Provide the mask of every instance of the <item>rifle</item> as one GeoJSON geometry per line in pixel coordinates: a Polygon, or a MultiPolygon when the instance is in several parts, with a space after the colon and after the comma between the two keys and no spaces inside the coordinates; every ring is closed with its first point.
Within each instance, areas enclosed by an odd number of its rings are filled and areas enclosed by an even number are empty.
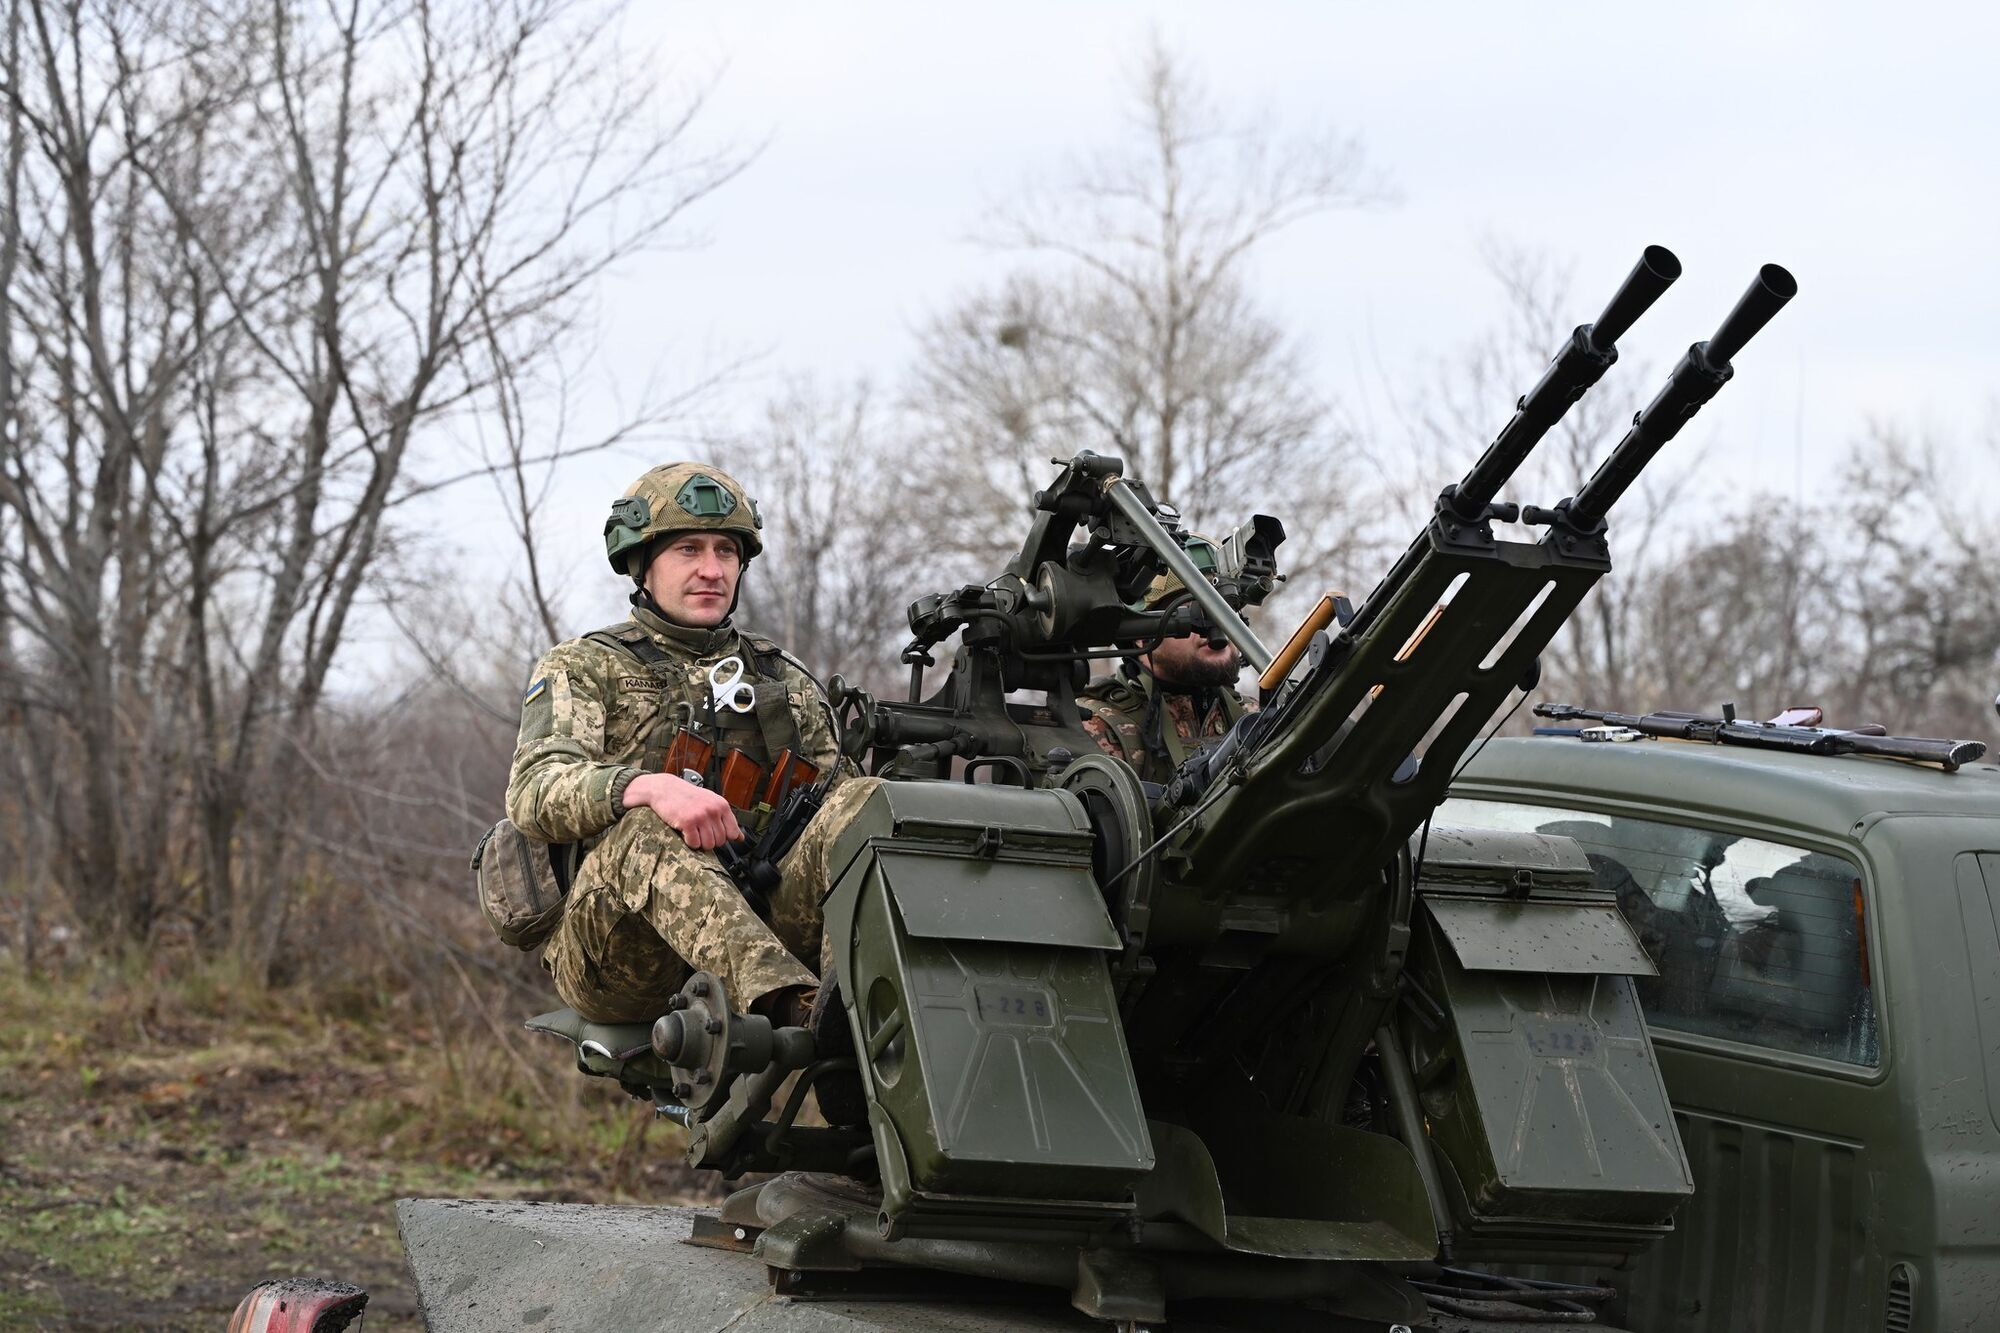
{"type": "Polygon", "coordinates": [[[1534,715],[1556,721],[1587,720],[1630,729],[1643,735],[1713,744],[1740,745],[1818,755],[1860,754],[1939,764],[1948,772],[1984,756],[1986,745],[1977,741],[1873,735],[1867,732],[1737,719],[1732,706],[1725,705],[1723,717],[1713,717],[1677,712],[1659,712],[1637,715],[1590,709],[1563,703],[1542,703],[1534,706],[1534,715]]]}
{"type": "MultiPolygon", "coordinates": [[[[831,771],[821,781],[792,787],[782,796],[754,838],[722,845],[717,852],[720,862],[761,917],[769,918],[769,898],[782,879],[777,865],[821,809],[834,776],[831,771]]],[[[794,761],[810,770],[811,765],[794,761]]]]}

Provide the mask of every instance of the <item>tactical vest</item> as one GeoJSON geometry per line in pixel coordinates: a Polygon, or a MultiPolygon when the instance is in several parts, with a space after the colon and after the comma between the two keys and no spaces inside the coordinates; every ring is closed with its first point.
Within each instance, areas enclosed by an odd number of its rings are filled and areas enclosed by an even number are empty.
{"type": "Polygon", "coordinates": [[[665,757],[679,731],[691,722],[715,747],[716,762],[737,750],[768,769],[779,752],[801,750],[801,733],[791,707],[783,666],[788,657],[776,644],[762,637],[737,631],[745,650],[743,681],[754,690],[754,708],[748,714],[714,706],[706,670],[662,650],[643,626],[629,620],[583,636],[635,658],[659,684],[660,709],[636,765],[650,772],[663,771],[665,757]]]}
{"type": "MultiPolygon", "coordinates": [[[[1185,758],[1213,737],[1182,738],[1164,713],[1164,703],[1151,677],[1121,674],[1094,678],[1086,686],[1078,702],[1100,720],[1127,760],[1145,781],[1164,781],[1185,758]],[[1120,726],[1127,721],[1136,725],[1136,736],[1120,726]]],[[[1232,689],[1214,689],[1215,703],[1196,717],[1198,729],[1215,707],[1221,711],[1224,731],[1244,714],[1243,704],[1232,689]]]]}

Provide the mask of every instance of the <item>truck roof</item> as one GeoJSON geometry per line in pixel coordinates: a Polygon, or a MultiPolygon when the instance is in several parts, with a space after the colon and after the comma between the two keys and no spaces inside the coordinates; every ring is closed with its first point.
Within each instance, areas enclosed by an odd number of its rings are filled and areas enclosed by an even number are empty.
{"type": "Polygon", "coordinates": [[[1482,787],[1539,788],[1554,796],[1582,797],[1607,795],[1727,816],[1749,810],[1790,824],[1830,831],[1840,830],[1871,816],[1887,813],[2000,817],[2000,766],[1987,761],[1948,772],[1934,765],[1856,755],[1820,756],[1673,740],[1645,739],[1620,743],[1583,741],[1575,737],[1540,736],[1493,739],[1472,757],[1454,783],[1453,794],[1474,795],[1482,787]]]}

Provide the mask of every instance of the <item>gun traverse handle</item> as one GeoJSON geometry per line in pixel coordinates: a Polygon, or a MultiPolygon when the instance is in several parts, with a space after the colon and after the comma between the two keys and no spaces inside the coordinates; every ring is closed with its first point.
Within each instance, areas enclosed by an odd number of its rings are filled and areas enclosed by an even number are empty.
{"type": "Polygon", "coordinates": [[[1325,629],[1335,618],[1338,593],[1330,593],[1323,596],[1315,607],[1307,615],[1259,677],[1258,684],[1261,692],[1267,694],[1284,681],[1308,648],[1314,635],[1325,629]]]}

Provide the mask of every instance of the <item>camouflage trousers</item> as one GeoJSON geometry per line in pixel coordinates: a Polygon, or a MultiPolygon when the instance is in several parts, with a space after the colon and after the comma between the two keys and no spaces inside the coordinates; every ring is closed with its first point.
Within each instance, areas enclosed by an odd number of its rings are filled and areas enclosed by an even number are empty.
{"type": "Polygon", "coordinates": [[[712,851],[694,851],[650,809],[629,810],[581,861],[558,928],[548,943],[542,960],[564,1002],[594,1022],[651,1022],[696,969],[714,973],[724,982],[732,1009],[746,1012],[757,999],[784,987],[816,985],[817,974],[803,959],[824,967],[821,902],[828,890],[832,844],[880,779],[852,778],[839,785],[780,864],[781,883],[771,896],[769,923],[757,915],[712,851]]]}

